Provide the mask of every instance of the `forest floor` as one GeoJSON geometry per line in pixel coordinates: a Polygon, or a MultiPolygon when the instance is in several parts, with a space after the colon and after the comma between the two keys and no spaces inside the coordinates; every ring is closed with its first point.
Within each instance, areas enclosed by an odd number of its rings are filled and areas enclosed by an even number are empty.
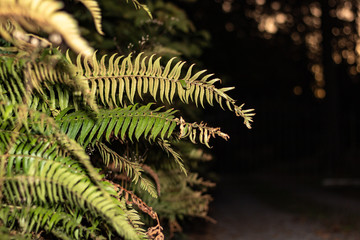
{"type": "Polygon", "coordinates": [[[228,176],[219,183],[215,195],[215,199],[211,206],[210,216],[218,220],[217,224],[205,222],[197,222],[191,228],[188,240],[309,240],[360,240],[360,189],[354,189],[350,191],[327,189],[318,184],[305,184],[297,178],[281,177],[248,176],[242,177],[228,176]]]}

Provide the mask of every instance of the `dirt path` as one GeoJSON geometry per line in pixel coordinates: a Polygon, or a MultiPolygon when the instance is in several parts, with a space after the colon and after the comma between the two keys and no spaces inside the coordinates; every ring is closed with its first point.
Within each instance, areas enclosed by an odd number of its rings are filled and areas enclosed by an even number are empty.
{"type": "MultiPolygon", "coordinates": [[[[354,231],[359,228],[355,225],[360,223],[360,213],[346,212],[346,205],[350,202],[343,198],[336,198],[336,203],[338,208],[329,205],[335,197],[322,192],[317,195],[311,190],[308,191],[303,188],[295,188],[293,192],[289,192],[287,188],[291,185],[285,184],[284,189],[272,188],[272,183],[265,181],[246,182],[242,179],[232,177],[228,177],[220,184],[216,196],[216,200],[212,206],[213,211],[210,214],[219,222],[215,225],[211,224],[204,224],[196,226],[197,232],[192,234],[189,239],[192,240],[265,240],[360,240],[360,231],[354,231]],[[320,202],[325,199],[331,199],[326,202],[320,202]],[[312,196],[315,200],[308,197],[312,196]]],[[[351,199],[352,204],[360,204],[360,202],[351,199]]]]}

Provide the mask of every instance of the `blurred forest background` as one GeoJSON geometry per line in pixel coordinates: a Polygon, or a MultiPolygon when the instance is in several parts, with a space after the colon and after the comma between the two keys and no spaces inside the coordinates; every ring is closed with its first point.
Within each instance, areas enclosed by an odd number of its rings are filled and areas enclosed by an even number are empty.
{"type": "Polygon", "coordinates": [[[237,87],[234,94],[252,107],[256,108],[257,115],[255,119],[253,130],[247,131],[226,115],[214,115],[214,122],[226,122],[224,131],[231,134],[230,144],[222,143],[218,148],[219,166],[244,172],[263,171],[271,171],[290,175],[294,174],[325,177],[358,177],[360,162],[359,107],[360,37],[360,2],[356,0],[292,1],[276,1],[256,0],[238,1],[226,0],[224,1],[199,1],[187,11],[199,29],[206,29],[212,37],[212,47],[204,51],[203,60],[205,65],[225,79],[227,84],[233,84],[237,87]]]}

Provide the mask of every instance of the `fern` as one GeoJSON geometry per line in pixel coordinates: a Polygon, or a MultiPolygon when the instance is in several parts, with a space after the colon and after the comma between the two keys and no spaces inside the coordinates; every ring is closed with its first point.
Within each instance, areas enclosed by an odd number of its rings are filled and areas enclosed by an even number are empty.
{"type": "Polygon", "coordinates": [[[125,172],[126,174],[132,181],[135,184],[139,183],[140,187],[144,190],[148,192],[152,197],[156,198],[158,197],[157,192],[153,184],[147,179],[142,175],[143,170],[139,163],[130,161],[124,157],[121,156],[101,142],[96,142],[95,144],[99,151],[103,160],[108,167],[110,162],[114,163],[115,169],[119,168],[119,172],[125,172]]]}
{"type": "MultiPolygon", "coordinates": [[[[87,170],[91,177],[96,180],[100,180],[100,177],[90,162],[90,159],[88,155],[86,155],[84,149],[77,143],[66,135],[62,133],[53,119],[44,114],[38,112],[34,110],[28,109],[23,106],[19,106],[21,107],[12,109],[14,114],[13,119],[14,117],[13,123],[17,118],[18,122],[18,128],[20,129],[22,125],[23,125],[27,132],[38,133],[50,137],[55,140],[70,154],[81,162],[87,170]],[[29,122],[31,124],[29,127],[29,122]]],[[[13,128],[10,124],[5,124],[2,128],[3,130],[12,129],[14,136],[19,137],[18,131],[13,128]]],[[[11,144],[7,143],[8,147],[11,147],[11,144]]]]}
{"type": "Polygon", "coordinates": [[[197,174],[191,173],[185,178],[180,171],[158,171],[157,174],[159,175],[162,185],[162,195],[161,202],[157,199],[144,198],[162,217],[169,219],[176,219],[177,215],[180,219],[186,216],[199,217],[211,220],[207,215],[209,204],[212,200],[211,196],[207,194],[204,194],[207,189],[214,186],[214,184],[208,181],[204,181],[203,179],[199,178],[197,174]],[[171,213],[166,209],[172,209],[171,213]],[[194,190],[198,188],[201,190],[194,190]]]}
{"type": "MultiPolygon", "coordinates": [[[[6,41],[0,48],[0,224],[10,229],[38,237],[45,231],[60,239],[109,239],[114,236],[126,239],[165,239],[158,212],[162,218],[171,219],[170,226],[179,226],[175,219],[187,216],[205,217],[211,197],[204,192],[214,185],[191,172],[191,165],[185,155],[180,155],[177,149],[172,148],[173,143],[187,138],[193,143],[201,143],[209,147],[210,139],[217,136],[226,140],[230,137],[218,128],[209,127],[205,122],[188,122],[174,109],[155,108],[152,103],[139,104],[147,93],[156,102],[173,104],[179,100],[186,104],[193,102],[198,106],[226,104],[229,110],[244,118],[245,124],[249,129],[253,114],[252,109],[244,110],[226,93],[233,88],[217,88],[214,84],[220,80],[202,71],[192,73],[193,65],[183,72],[185,62],[170,60],[162,67],[160,57],[150,56],[144,58],[142,52],[135,57],[111,55],[109,59],[103,54],[99,60],[87,42],[81,37],[79,28],[74,18],[63,10],[63,2],[56,0],[1,0],[0,5],[0,37],[6,41]],[[62,39],[78,56],[74,65],[71,61],[69,50],[65,56],[51,45],[61,45],[62,39]],[[157,143],[168,155],[147,154],[148,146],[157,143]],[[153,225],[145,223],[144,213],[153,221],[153,225]],[[132,161],[130,156],[145,156],[132,161]],[[176,163],[181,170],[173,170],[176,163]],[[156,186],[145,174],[153,178],[156,186]],[[169,155],[174,160],[168,164],[169,155]],[[39,36],[34,33],[42,33],[45,37],[39,36]],[[127,147],[124,154],[121,149],[127,147]],[[92,152],[96,147],[99,152],[92,152]],[[114,175],[108,170],[115,170],[114,175]]],[[[78,0],[91,12],[97,32],[102,34],[101,13],[97,0],[78,0]]],[[[131,0],[137,10],[142,8],[152,17],[148,7],[136,0],[131,0]]]]}
{"type": "Polygon", "coordinates": [[[101,17],[102,19],[101,12],[101,11],[98,4],[96,0],[79,0],[89,11],[91,14],[94,20],[94,22],[96,29],[99,34],[104,35],[103,31],[102,30],[101,17]]]}
{"type": "Polygon", "coordinates": [[[93,51],[86,41],[80,36],[78,26],[73,17],[65,12],[59,10],[64,6],[61,2],[49,0],[22,0],[18,1],[14,0],[2,0],[0,3],[0,27],[1,29],[0,34],[7,40],[11,42],[16,35],[16,32],[6,32],[8,31],[1,26],[4,25],[9,21],[15,25],[19,25],[29,31],[34,32],[39,32],[39,29],[44,31],[50,34],[50,38],[56,39],[63,38],[68,45],[76,52],[86,55],[91,55],[93,51]]]}
{"type": "Polygon", "coordinates": [[[43,58],[37,61],[32,61],[26,58],[15,59],[11,57],[0,57],[0,82],[4,87],[3,91],[5,91],[13,103],[18,102],[30,101],[29,97],[32,93],[33,89],[40,93],[42,97],[48,98],[44,93],[44,88],[50,90],[50,99],[46,99],[52,109],[56,109],[55,100],[54,85],[58,83],[69,87],[70,93],[66,90],[65,94],[68,94],[68,97],[60,96],[65,92],[58,90],[58,99],[61,109],[62,109],[68,106],[66,102],[70,96],[82,96],[84,100],[92,109],[96,110],[97,106],[95,103],[94,98],[91,98],[90,89],[86,81],[82,79],[75,77],[73,68],[58,50],[53,49],[51,50],[44,50],[43,54],[45,55],[43,58]]]}
{"type": "MultiPolygon", "coordinates": [[[[153,18],[151,12],[148,7],[147,5],[139,3],[139,1],[135,0],[131,0],[133,4],[136,9],[142,9],[148,14],[151,19],[153,18]]],[[[129,0],[125,0],[128,2],[129,2],[129,0]]]]}
{"type": "Polygon", "coordinates": [[[39,231],[42,228],[46,229],[49,233],[57,228],[65,229],[64,235],[65,233],[69,238],[73,238],[77,239],[82,238],[89,238],[89,236],[95,236],[95,232],[96,228],[89,228],[84,226],[78,221],[77,216],[72,216],[71,214],[67,213],[59,206],[56,208],[52,207],[50,208],[42,206],[38,206],[34,205],[30,207],[21,207],[21,206],[5,204],[2,207],[0,211],[0,219],[7,225],[12,225],[19,221],[24,233],[25,232],[39,231]]]}
{"type": "Polygon", "coordinates": [[[54,157],[54,155],[46,156],[46,154],[40,156],[29,154],[25,154],[26,150],[21,147],[16,149],[16,155],[12,152],[6,157],[8,162],[8,174],[1,179],[4,183],[4,195],[11,204],[21,204],[25,201],[29,204],[48,204],[63,203],[74,207],[78,207],[85,211],[89,211],[96,216],[100,216],[108,222],[119,234],[131,239],[138,239],[137,233],[132,229],[124,216],[124,211],[118,205],[101,193],[98,187],[94,185],[86,175],[77,172],[62,163],[61,157],[54,157]],[[23,172],[15,175],[12,170],[14,165],[19,167],[23,172]]]}
{"type": "Polygon", "coordinates": [[[95,53],[91,59],[92,65],[89,65],[90,57],[82,61],[79,54],[76,65],[77,69],[77,74],[86,78],[91,85],[91,94],[95,97],[100,99],[102,104],[110,107],[124,105],[124,94],[132,104],[136,93],[142,98],[143,94],[149,92],[155,101],[158,95],[162,102],[166,101],[170,103],[174,100],[175,92],[183,103],[188,103],[190,99],[195,102],[196,106],[200,103],[204,108],[204,102],[208,102],[210,105],[214,105],[214,99],[223,108],[224,101],[230,111],[234,111],[236,115],[244,118],[244,124],[251,129],[252,116],[254,116],[253,109],[243,110],[243,105],[237,106],[234,99],[233,99],[225,93],[235,87],[229,87],[218,89],[213,84],[221,80],[217,78],[211,80],[212,74],[208,74],[202,77],[199,77],[206,72],[205,70],[192,74],[192,69],[194,65],[191,65],[187,71],[185,76],[181,78],[182,68],[185,62],[178,62],[172,67],[173,58],[168,62],[163,70],[160,63],[160,57],[154,60],[154,55],[150,56],[149,60],[140,54],[136,57],[133,64],[131,54],[127,57],[112,55],[109,59],[107,68],[105,63],[106,55],[102,56],[101,60],[97,61],[95,53]]]}
{"type": "Polygon", "coordinates": [[[191,141],[195,143],[198,135],[199,142],[208,145],[211,137],[219,136],[228,140],[228,135],[221,132],[219,128],[212,128],[203,123],[187,123],[182,118],[178,119],[173,116],[174,110],[170,109],[164,112],[160,112],[161,107],[154,110],[150,110],[151,104],[137,108],[134,104],[124,108],[117,108],[110,110],[99,110],[99,113],[94,116],[90,115],[86,112],[79,111],[68,113],[71,109],[66,109],[58,114],[56,119],[62,131],[85,147],[92,143],[104,139],[110,141],[111,136],[117,137],[124,140],[126,136],[132,141],[134,136],[137,140],[142,136],[150,141],[154,141],[158,137],[162,139],[169,138],[172,134],[176,126],[180,125],[180,131],[179,138],[189,137],[191,141]]]}

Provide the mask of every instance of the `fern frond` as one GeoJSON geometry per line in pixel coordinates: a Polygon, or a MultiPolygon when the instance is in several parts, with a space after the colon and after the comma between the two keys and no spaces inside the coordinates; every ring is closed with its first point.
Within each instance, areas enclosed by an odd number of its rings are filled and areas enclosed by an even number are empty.
{"type": "MultiPolygon", "coordinates": [[[[45,160],[36,156],[24,156],[16,159],[23,168],[23,173],[14,175],[11,172],[1,179],[4,183],[4,195],[9,203],[17,205],[27,202],[33,204],[49,204],[61,203],[80,208],[84,211],[89,211],[95,216],[101,216],[108,224],[114,228],[119,235],[123,236],[127,239],[139,239],[138,235],[128,222],[124,216],[124,212],[113,199],[109,198],[103,194],[100,188],[92,183],[90,179],[85,175],[78,173],[74,173],[61,163],[47,159],[45,160]]],[[[11,170],[11,165],[7,168],[11,170]]]]}
{"type": "Polygon", "coordinates": [[[149,141],[154,140],[158,137],[163,138],[170,136],[176,126],[176,122],[173,115],[174,111],[171,109],[164,112],[159,112],[160,108],[154,110],[150,110],[151,104],[137,108],[136,105],[123,108],[118,108],[110,110],[99,110],[99,113],[94,116],[89,116],[88,112],[79,111],[67,113],[70,109],[63,110],[56,118],[56,122],[60,125],[62,132],[67,133],[71,139],[76,139],[81,145],[86,146],[91,143],[105,138],[108,142],[112,136],[118,137],[124,140],[126,135],[132,141],[134,136],[138,141],[141,136],[149,139],[149,141]]]}
{"type": "Polygon", "coordinates": [[[201,76],[207,71],[205,70],[192,74],[192,69],[194,65],[191,65],[187,71],[185,76],[181,78],[182,72],[182,68],[185,62],[177,62],[173,67],[172,64],[174,58],[168,61],[163,70],[160,60],[160,57],[154,60],[154,55],[147,60],[147,57],[142,57],[141,53],[137,56],[133,63],[131,54],[126,57],[122,56],[116,57],[116,53],[108,59],[108,67],[105,63],[106,55],[102,56],[101,61],[97,61],[95,52],[91,59],[92,65],[87,64],[90,58],[86,58],[82,63],[80,56],[78,57],[76,65],[78,75],[83,76],[89,81],[92,95],[101,100],[102,104],[106,105],[110,107],[123,105],[125,96],[133,103],[136,92],[142,99],[142,94],[149,93],[153,97],[156,102],[157,95],[162,102],[167,101],[170,103],[174,100],[175,92],[183,103],[188,103],[190,99],[198,106],[200,103],[203,108],[205,101],[211,105],[216,101],[223,109],[223,101],[227,105],[228,109],[235,112],[237,116],[243,117],[245,125],[251,129],[252,116],[254,116],[253,109],[243,110],[243,105],[239,106],[234,103],[237,102],[225,93],[235,87],[229,87],[218,89],[213,85],[221,79],[215,78],[211,78],[213,74],[208,74],[202,77],[201,76]]]}
{"type": "Polygon", "coordinates": [[[25,58],[16,59],[11,57],[0,57],[0,81],[1,85],[9,96],[13,103],[18,102],[18,103],[27,102],[30,104],[30,97],[34,88],[41,95],[49,105],[51,109],[55,109],[57,106],[55,105],[55,95],[54,90],[58,89],[58,95],[56,96],[56,100],[59,104],[61,109],[65,108],[64,105],[67,106],[70,96],[74,97],[82,96],[84,100],[92,109],[97,110],[97,106],[95,103],[94,98],[91,98],[90,91],[87,81],[75,76],[74,68],[58,50],[54,49],[50,49],[47,51],[43,50],[43,58],[39,61],[32,61],[31,59],[25,58]],[[61,84],[68,87],[67,91],[62,91],[57,87],[53,87],[57,84],[61,84]],[[47,89],[50,93],[50,99],[47,101],[47,95],[43,93],[47,89]]]}
{"type": "Polygon", "coordinates": [[[104,34],[102,30],[101,18],[102,20],[101,10],[97,1],[95,0],[79,0],[89,11],[91,14],[93,18],[95,26],[96,29],[99,34],[104,35],[104,34]]]}
{"type": "Polygon", "coordinates": [[[0,57],[0,83],[1,93],[7,96],[9,101],[13,104],[18,103],[22,103],[28,100],[29,96],[28,91],[27,93],[26,88],[22,74],[22,69],[19,62],[16,62],[14,58],[8,57],[0,57]]]}
{"type": "Polygon", "coordinates": [[[186,170],[182,159],[179,153],[174,150],[171,146],[171,145],[168,140],[161,140],[161,138],[158,142],[159,146],[169,154],[171,154],[175,161],[179,166],[182,172],[184,172],[186,176],[187,174],[187,170],[186,170]]]}
{"type": "Polygon", "coordinates": [[[95,229],[85,227],[75,218],[71,215],[67,213],[62,209],[58,207],[34,206],[25,206],[4,204],[0,206],[0,218],[4,224],[9,225],[14,225],[16,221],[20,225],[22,232],[33,232],[31,231],[39,232],[40,229],[44,229],[49,232],[56,228],[60,228],[65,230],[65,234],[70,238],[76,238],[74,239],[85,238],[89,238],[89,236],[95,237],[94,232],[95,229]]]}
{"type": "Polygon", "coordinates": [[[165,238],[162,232],[163,228],[161,227],[159,218],[156,212],[150,207],[140,198],[130,191],[129,191],[118,184],[108,181],[108,182],[112,184],[119,198],[120,199],[124,199],[126,203],[127,204],[131,206],[133,204],[137,206],[141,211],[149,215],[152,219],[156,220],[157,224],[156,226],[152,227],[149,228],[146,234],[147,234],[148,238],[153,239],[157,239],[161,240],[165,238]]]}
{"type": "Polygon", "coordinates": [[[197,140],[209,147],[209,142],[211,137],[219,136],[227,140],[230,136],[220,131],[220,128],[212,128],[203,123],[186,123],[183,118],[178,119],[173,116],[175,111],[171,109],[164,112],[160,112],[161,107],[154,110],[150,110],[152,103],[138,108],[136,105],[108,110],[99,110],[99,113],[94,116],[89,116],[88,112],[79,111],[68,113],[71,109],[65,109],[56,117],[56,121],[59,125],[62,131],[85,147],[94,142],[105,138],[108,142],[112,136],[121,138],[123,141],[126,136],[132,141],[134,136],[138,140],[142,136],[152,142],[157,138],[164,139],[170,137],[178,124],[180,127],[180,133],[179,138],[188,137],[195,144],[197,140]]]}
{"type": "Polygon", "coordinates": [[[127,210],[126,212],[126,216],[129,222],[138,233],[140,235],[146,238],[146,233],[143,227],[144,225],[144,224],[141,220],[141,218],[138,211],[135,210],[131,204],[126,203],[126,199],[124,198],[120,199],[119,200],[124,207],[126,206],[127,210]]]}
{"type": "MultiPolygon", "coordinates": [[[[134,5],[136,9],[142,9],[148,14],[151,19],[153,18],[151,12],[148,7],[147,5],[139,3],[137,0],[131,0],[134,5]]],[[[129,2],[129,0],[125,0],[128,2],[129,2]]]]}
{"type": "MultiPolygon", "coordinates": [[[[77,23],[73,17],[67,13],[61,10],[63,6],[62,2],[50,0],[23,0],[19,1],[15,0],[2,0],[0,3],[0,23],[3,25],[10,21],[15,24],[21,25],[25,29],[32,32],[39,32],[39,30],[43,31],[49,34],[51,39],[55,39],[57,43],[61,42],[62,37],[68,45],[76,52],[88,56],[92,54],[93,50],[88,44],[80,35],[77,23]]],[[[9,34],[12,38],[15,33],[4,34],[4,28],[0,33],[6,40],[11,41],[9,34]]]]}
{"type": "MultiPolygon", "coordinates": [[[[33,109],[30,109],[23,105],[20,105],[13,109],[12,110],[12,115],[13,121],[10,117],[10,121],[16,122],[19,124],[19,128],[24,127],[26,132],[30,134],[38,134],[46,136],[56,141],[60,145],[62,149],[67,151],[68,154],[72,156],[80,162],[86,169],[89,175],[97,182],[101,179],[100,175],[94,168],[90,161],[89,156],[85,152],[84,148],[79,145],[75,140],[71,139],[65,134],[61,132],[57,124],[54,119],[43,113],[37,111],[33,109]]],[[[12,130],[14,135],[15,133],[17,138],[19,135],[19,130],[13,128],[15,127],[8,124],[2,127],[2,130],[12,130]]],[[[3,118],[0,111],[0,116],[3,120],[3,118]]],[[[7,148],[11,149],[12,145],[7,148]]]]}
{"type": "Polygon", "coordinates": [[[142,176],[143,169],[141,167],[139,163],[130,161],[126,158],[121,156],[117,153],[108,147],[104,143],[96,142],[95,145],[99,151],[102,158],[106,165],[109,166],[110,162],[113,163],[115,168],[119,169],[120,173],[123,172],[131,179],[134,184],[139,184],[141,188],[149,193],[152,197],[157,198],[157,192],[153,184],[149,180],[142,176]]]}
{"type": "Polygon", "coordinates": [[[212,200],[211,196],[204,193],[208,187],[212,187],[212,183],[204,181],[195,174],[191,173],[185,178],[180,171],[170,171],[168,170],[164,171],[162,170],[157,172],[161,180],[163,190],[161,199],[144,198],[158,213],[161,217],[168,219],[174,219],[178,218],[181,219],[187,216],[204,218],[211,221],[213,220],[207,216],[209,208],[209,204],[212,200]],[[172,209],[171,212],[166,209],[172,209]],[[200,186],[193,187],[198,184],[200,186]],[[200,187],[200,190],[196,190],[200,187]]]}
{"type": "Polygon", "coordinates": [[[187,123],[181,116],[180,119],[175,119],[175,120],[180,126],[180,133],[179,138],[183,138],[188,137],[192,141],[190,142],[196,143],[197,137],[198,137],[199,142],[206,145],[207,147],[211,148],[209,145],[210,138],[218,136],[226,140],[230,138],[226,133],[221,132],[219,128],[208,127],[206,123],[187,123]]]}

